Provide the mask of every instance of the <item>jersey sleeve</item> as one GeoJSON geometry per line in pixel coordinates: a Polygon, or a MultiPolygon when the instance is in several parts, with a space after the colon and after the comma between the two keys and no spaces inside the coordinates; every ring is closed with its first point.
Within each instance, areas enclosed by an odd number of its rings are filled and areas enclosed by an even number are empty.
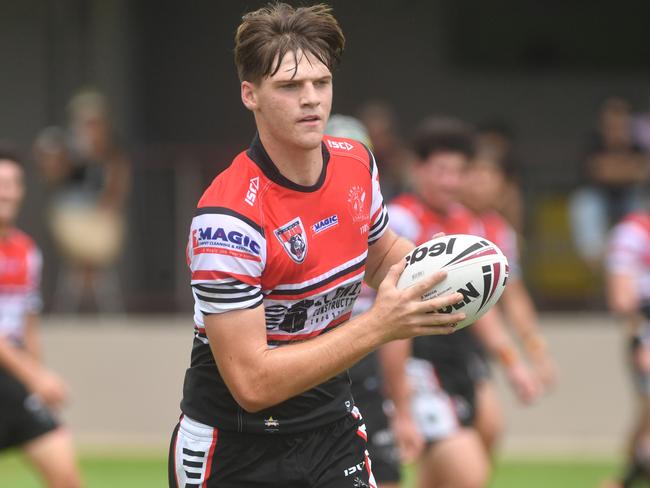
{"type": "Polygon", "coordinates": [[[239,309],[254,308],[262,304],[261,277],[266,261],[266,243],[263,230],[258,224],[243,215],[229,209],[218,207],[199,208],[192,222],[187,250],[188,263],[191,271],[191,285],[195,303],[195,320],[199,325],[203,325],[203,315],[216,314],[239,309]]]}
{"type": "Polygon", "coordinates": [[[384,233],[388,227],[389,218],[387,209],[382,196],[379,179],[379,174],[375,158],[371,151],[368,151],[370,157],[371,173],[372,196],[370,212],[371,219],[370,224],[370,229],[368,235],[368,244],[371,245],[377,241],[384,233]]]}
{"type": "Polygon", "coordinates": [[[615,226],[611,231],[608,243],[608,250],[606,258],[606,268],[609,273],[635,275],[644,267],[642,260],[645,251],[650,244],[645,233],[639,226],[632,222],[623,222],[615,226]]]}
{"type": "Polygon", "coordinates": [[[26,311],[30,313],[39,313],[42,309],[43,304],[40,290],[41,282],[43,260],[41,251],[35,245],[29,252],[27,256],[27,279],[26,302],[26,311]]]}
{"type": "Polygon", "coordinates": [[[416,243],[421,232],[420,225],[418,221],[413,214],[401,205],[392,203],[388,205],[388,212],[390,216],[390,228],[398,235],[406,238],[415,243],[416,243]]]}

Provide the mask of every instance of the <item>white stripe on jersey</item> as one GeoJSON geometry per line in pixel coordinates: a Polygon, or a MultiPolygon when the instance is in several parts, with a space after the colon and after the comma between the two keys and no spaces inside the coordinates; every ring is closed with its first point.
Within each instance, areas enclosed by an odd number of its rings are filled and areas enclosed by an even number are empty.
{"type": "Polygon", "coordinates": [[[367,258],[367,250],[364,253],[336,267],[329,270],[325,273],[305,281],[297,283],[285,284],[278,285],[269,293],[273,293],[274,290],[299,290],[303,288],[317,284],[327,279],[335,274],[362,262],[367,258]]]}
{"type": "Polygon", "coordinates": [[[389,204],[388,208],[388,212],[390,216],[390,228],[399,235],[404,237],[413,242],[416,242],[421,232],[421,227],[418,221],[411,211],[407,210],[403,206],[395,204],[389,204]]]}
{"type": "Polygon", "coordinates": [[[389,218],[387,210],[385,205],[382,205],[380,213],[372,226],[369,231],[368,240],[369,244],[376,242],[383,234],[388,226],[389,218]]]}

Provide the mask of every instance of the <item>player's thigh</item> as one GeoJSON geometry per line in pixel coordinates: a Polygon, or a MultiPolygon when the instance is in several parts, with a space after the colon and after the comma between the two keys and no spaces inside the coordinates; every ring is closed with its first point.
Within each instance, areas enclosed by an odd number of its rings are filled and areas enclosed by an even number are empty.
{"type": "Polygon", "coordinates": [[[23,450],[28,460],[32,463],[48,482],[52,486],[70,488],[81,486],[80,476],[78,471],[72,438],[68,430],[63,427],[59,427],[36,438],[23,445],[23,450]]]}
{"type": "Polygon", "coordinates": [[[490,465],[487,453],[477,432],[470,428],[461,428],[451,436],[433,443],[423,455],[418,472],[418,488],[435,488],[442,487],[465,488],[481,488],[486,486],[489,477],[490,465]]]}
{"type": "Polygon", "coordinates": [[[503,430],[503,414],[497,391],[493,381],[485,380],[476,385],[476,414],[474,424],[489,451],[494,448],[503,430]]]}

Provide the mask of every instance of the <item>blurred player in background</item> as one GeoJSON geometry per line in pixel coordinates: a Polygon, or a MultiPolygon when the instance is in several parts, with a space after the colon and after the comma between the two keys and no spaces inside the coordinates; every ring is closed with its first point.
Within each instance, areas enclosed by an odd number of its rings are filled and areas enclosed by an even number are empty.
{"type": "MultiPolygon", "coordinates": [[[[419,487],[424,488],[451,486],[476,487],[487,486],[490,469],[490,457],[474,424],[481,406],[477,389],[485,376],[485,363],[477,353],[483,346],[499,359],[520,400],[528,404],[537,394],[537,385],[524,363],[519,359],[515,347],[502,326],[494,308],[472,326],[445,338],[417,338],[412,341],[412,358],[408,364],[408,372],[413,390],[413,413],[424,436],[429,444],[422,457],[419,473],[419,487]]],[[[474,153],[472,132],[462,121],[446,118],[432,118],[423,122],[417,130],[414,139],[414,149],[418,158],[413,169],[414,192],[397,196],[389,205],[390,225],[397,232],[420,245],[439,232],[448,234],[461,233],[480,235],[482,227],[468,210],[459,203],[465,167],[474,153]]]]}
{"type": "MultiPolygon", "coordinates": [[[[541,386],[550,389],[556,381],[556,367],[539,328],[537,312],[522,278],[518,250],[517,234],[513,228],[497,210],[509,181],[501,160],[495,153],[478,151],[467,167],[463,179],[462,192],[464,205],[473,213],[479,234],[493,242],[502,250],[508,259],[510,272],[507,285],[498,305],[518,336],[531,366],[541,386]]],[[[497,441],[501,434],[503,421],[495,386],[488,376],[478,387],[479,405],[476,426],[489,450],[493,451],[497,441]]]]}
{"type": "Polygon", "coordinates": [[[195,333],[190,367],[186,372],[181,409],[183,414],[172,436],[169,461],[169,486],[256,487],[376,488],[367,446],[366,428],[350,391],[347,369],[367,354],[390,341],[426,334],[449,334],[465,313],[436,313],[441,307],[460,302],[460,292],[422,301],[422,294],[444,278],[444,271],[402,291],[395,287],[413,244],[387,228],[388,217],[381,193],[376,163],[370,151],[355,140],[323,137],[332,102],[332,73],[344,51],[344,36],[328,5],[295,8],[285,3],[274,3],[245,15],[235,35],[235,56],[243,105],[254,114],[257,132],[249,149],[239,154],[203,194],[191,225],[187,251],[195,309],[195,333]],[[377,300],[369,311],[349,320],[363,280],[379,290],[377,300]]]}
{"type": "Polygon", "coordinates": [[[638,413],[629,444],[627,455],[627,468],[618,481],[609,483],[605,486],[613,488],[628,488],[634,486],[636,481],[650,481],[650,214],[647,210],[634,213],[628,215],[611,230],[606,263],[606,290],[609,308],[618,315],[623,323],[630,342],[630,364],[634,382],[638,396],[638,413]]]}
{"type": "Polygon", "coordinates": [[[0,450],[12,447],[20,448],[30,462],[34,465],[49,487],[62,488],[73,488],[81,486],[70,434],[56,420],[54,412],[64,401],[67,395],[64,383],[56,374],[46,369],[41,362],[41,352],[38,330],[38,313],[40,309],[39,289],[41,270],[41,254],[31,238],[14,226],[24,193],[23,171],[16,156],[0,149],[0,450]]]}
{"type": "MultiPolygon", "coordinates": [[[[400,462],[409,463],[416,460],[424,446],[423,437],[414,422],[410,413],[410,391],[406,377],[405,360],[398,354],[395,358],[392,352],[397,344],[393,342],[385,345],[377,351],[371,353],[349,369],[352,394],[356,404],[364,415],[368,437],[368,448],[372,458],[373,472],[380,488],[398,488],[401,479],[400,470],[400,462]],[[398,391],[392,391],[387,400],[384,376],[394,376],[390,383],[399,387],[398,391]]],[[[335,114],[329,118],[325,133],[332,136],[353,139],[361,142],[373,149],[368,132],[362,122],[350,116],[335,114]]],[[[354,307],[353,316],[371,310],[375,297],[375,292],[364,284],[354,307]]]]}

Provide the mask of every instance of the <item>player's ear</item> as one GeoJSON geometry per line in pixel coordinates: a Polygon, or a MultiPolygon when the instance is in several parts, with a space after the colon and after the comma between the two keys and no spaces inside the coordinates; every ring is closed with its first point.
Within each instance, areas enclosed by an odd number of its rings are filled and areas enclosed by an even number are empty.
{"type": "Polygon", "coordinates": [[[252,111],[256,110],[257,106],[257,98],[254,84],[248,81],[242,81],[241,86],[241,96],[244,106],[248,109],[252,111]]]}

